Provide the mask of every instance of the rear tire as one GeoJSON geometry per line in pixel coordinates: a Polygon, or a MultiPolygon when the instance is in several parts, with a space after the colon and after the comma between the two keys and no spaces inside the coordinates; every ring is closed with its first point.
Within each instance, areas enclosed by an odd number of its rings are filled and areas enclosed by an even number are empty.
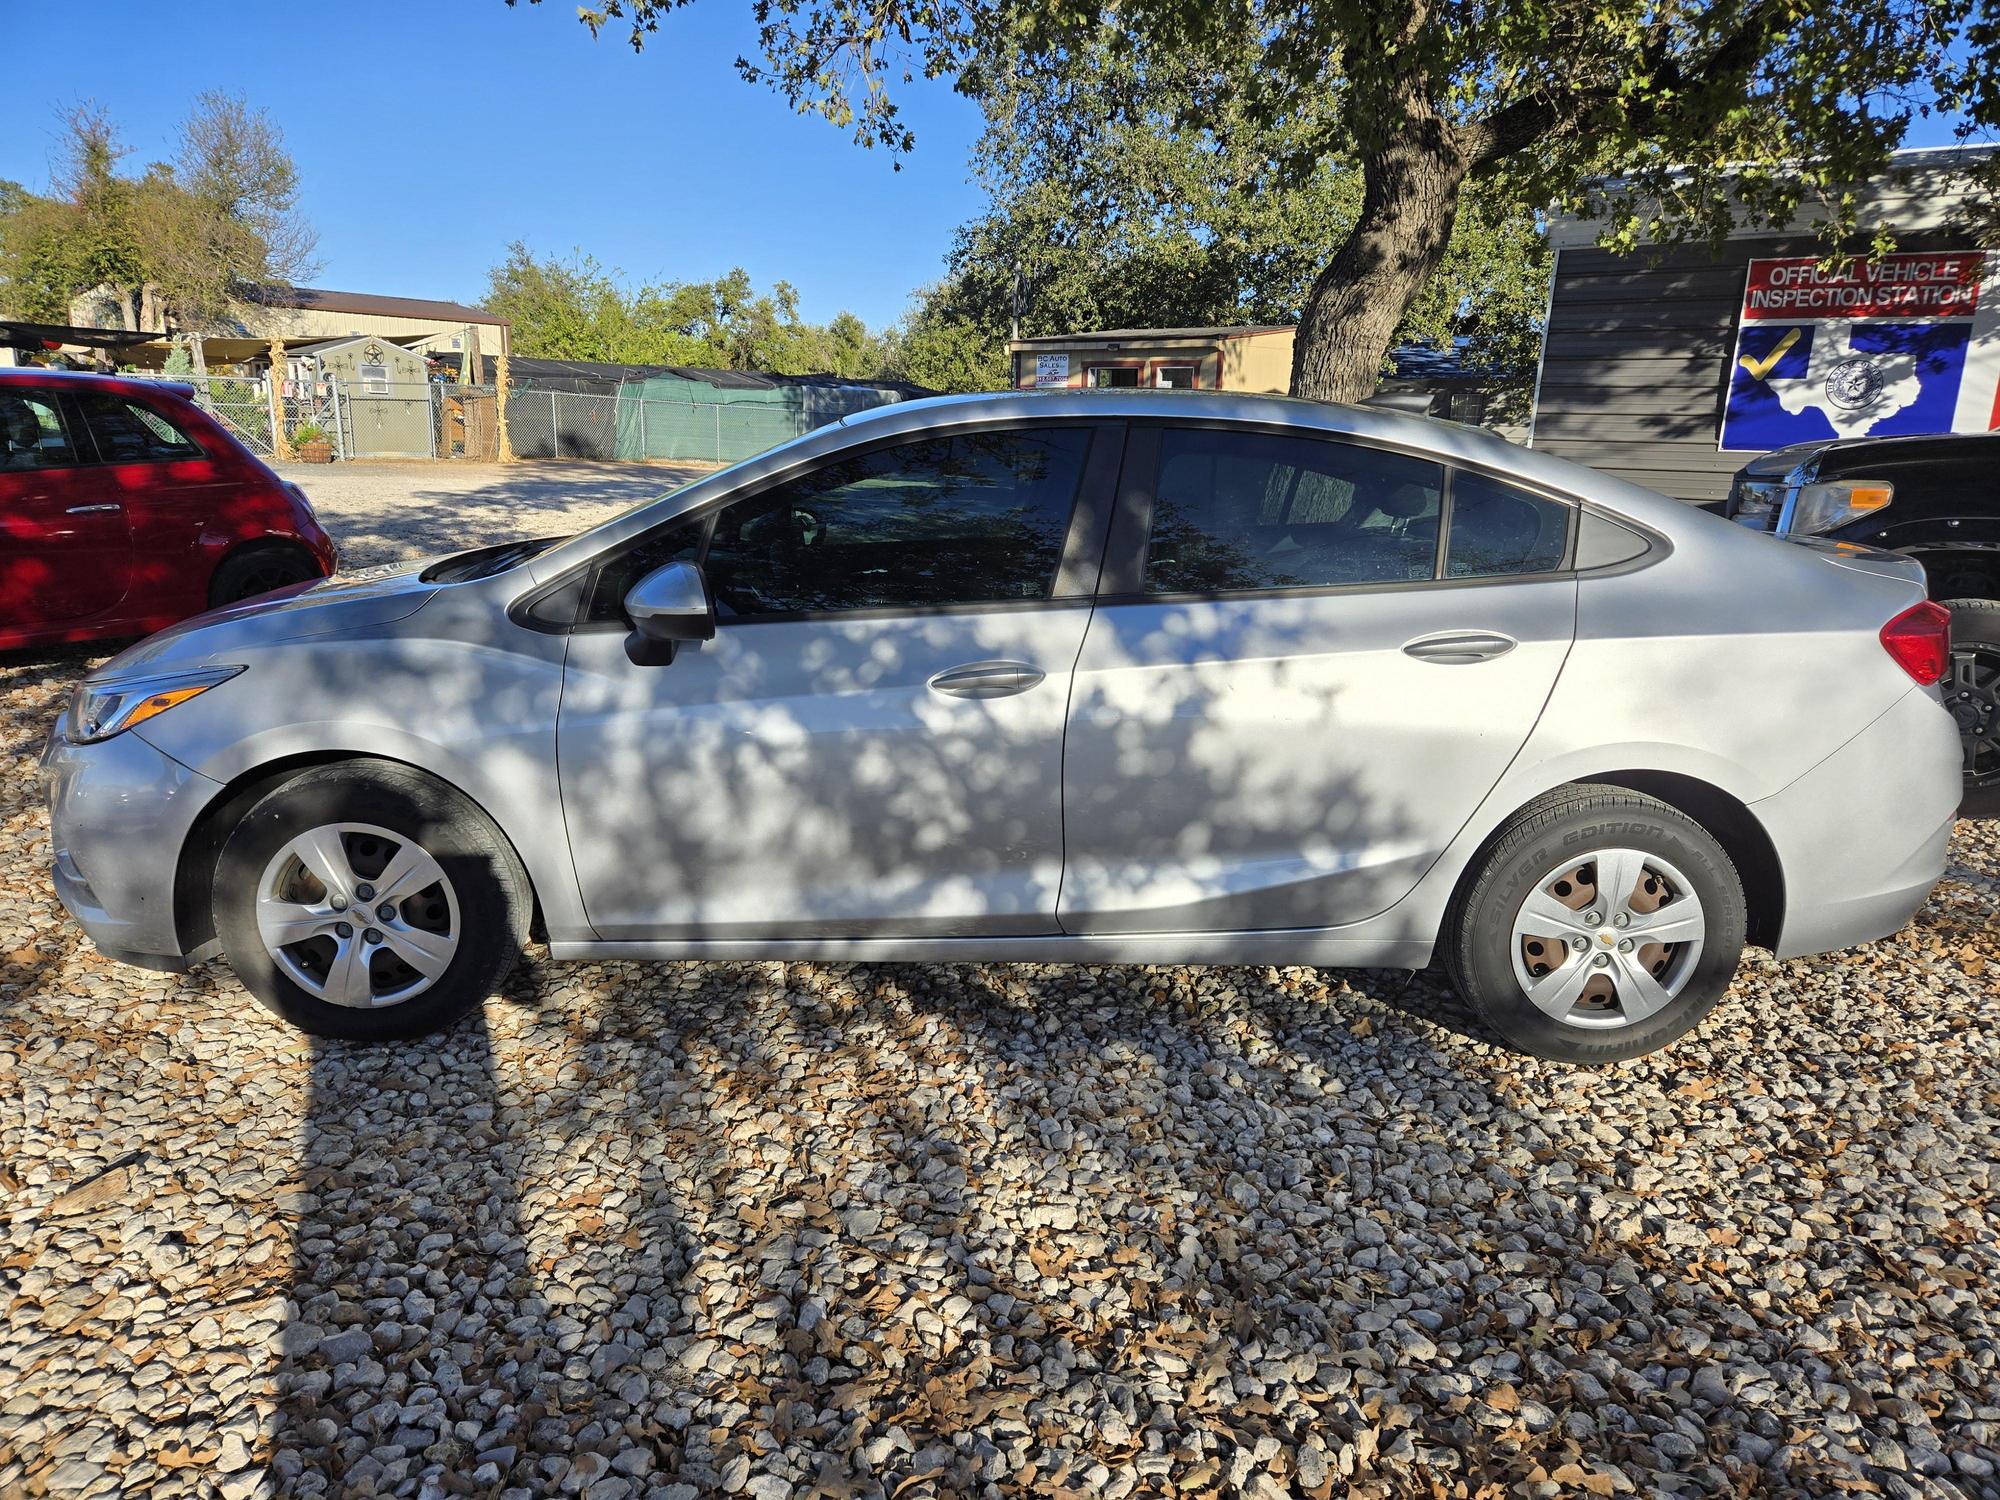
{"type": "Polygon", "coordinates": [[[1981,598],[1942,600],[1951,615],[1952,671],[1940,687],[1960,726],[1961,740],[1966,749],[1966,768],[1960,808],[1961,817],[1981,819],[2000,818],[2000,601],[1981,598]]]}
{"type": "Polygon", "coordinates": [[[1562,788],[1522,810],[1503,826],[1464,885],[1446,924],[1445,960],[1448,973],[1466,1002],[1511,1045],[1534,1056],[1566,1063],[1603,1064],[1639,1056],[1667,1045],[1694,1027],[1724,994],[1739,962],[1748,922],[1740,879],[1721,845],[1690,817],[1653,798],[1603,784],[1562,788]]]}
{"type": "Polygon", "coordinates": [[[216,608],[240,602],[295,584],[317,579],[323,576],[317,559],[304,548],[289,544],[270,544],[245,548],[226,557],[211,576],[209,592],[209,607],[216,608]]]}
{"type": "Polygon", "coordinates": [[[369,1041],[414,1037],[444,1028],[498,989],[526,941],[532,902],[528,880],[508,842],[486,815],[455,791],[408,767],[382,761],[353,761],[302,772],[268,792],[245,813],[222,845],[212,888],[214,924],[229,964],[250,993],[282,1018],[317,1036],[369,1041]]]}

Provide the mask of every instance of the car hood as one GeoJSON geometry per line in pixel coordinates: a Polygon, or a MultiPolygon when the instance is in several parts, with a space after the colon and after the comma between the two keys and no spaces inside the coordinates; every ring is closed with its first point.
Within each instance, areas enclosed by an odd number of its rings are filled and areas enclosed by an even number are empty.
{"type": "Polygon", "coordinates": [[[259,598],[194,616],[131,646],[89,674],[90,680],[100,681],[184,666],[191,667],[225,659],[229,653],[327,633],[363,630],[408,617],[436,594],[438,586],[424,582],[419,574],[434,560],[426,559],[413,563],[398,563],[277,591],[259,598]]]}

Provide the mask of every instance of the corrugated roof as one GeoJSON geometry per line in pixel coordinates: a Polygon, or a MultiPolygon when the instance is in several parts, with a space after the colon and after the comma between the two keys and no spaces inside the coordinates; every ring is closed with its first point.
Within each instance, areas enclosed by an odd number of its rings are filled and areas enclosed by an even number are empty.
{"type": "Polygon", "coordinates": [[[1136,328],[1084,331],[1063,334],[1025,337],[1013,342],[1021,345],[1050,344],[1108,340],[1174,340],[1219,339],[1292,331],[1293,324],[1274,325],[1239,325],[1180,328],[1136,328]]]}
{"type": "Polygon", "coordinates": [[[246,292],[246,299],[266,306],[328,312],[400,317],[447,322],[505,326],[510,321],[482,310],[450,301],[389,296],[306,287],[266,286],[246,292]]]}

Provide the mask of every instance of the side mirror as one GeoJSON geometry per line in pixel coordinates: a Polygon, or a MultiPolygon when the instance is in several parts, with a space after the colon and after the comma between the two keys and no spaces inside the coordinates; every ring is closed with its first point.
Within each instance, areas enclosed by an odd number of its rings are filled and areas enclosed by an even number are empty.
{"type": "Polygon", "coordinates": [[[663,643],[713,639],[715,632],[714,611],[703,574],[696,564],[684,560],[668,563],[641,577],[624,596],[623,607],[638,634],[650,642],[663,643]]]}

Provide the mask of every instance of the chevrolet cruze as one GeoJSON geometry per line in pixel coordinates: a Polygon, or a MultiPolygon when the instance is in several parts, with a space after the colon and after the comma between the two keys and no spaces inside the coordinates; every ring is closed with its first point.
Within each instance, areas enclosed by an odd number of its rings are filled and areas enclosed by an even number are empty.
{"type": "Polygon", "coordinates": [[[381,1039],[439,1028],[493,991],[536,926],[556,958],[954,960],[1443,966],[1478,1012],[1515,1046],[1554,1059],[1604,1062],[1652,1050],[1690,1029],[1724,993],[1746,941],[1783,957],[1850,946],[1902,927],[1941,873],[1958,793],[1958,737],[1939,693],[1948,627],[1912,562],[1866,549],[1785,542],[1475,431],[1376,411],[1257,397],[1123,392],[953,398],[896,405],[811,434],[579,534],[303,587],[186,622],[123,653],[83,681],[48,743],[55,882],[66,907],[109,955],[170,968],[222,955],[259,1001],[314,1034],[381,1039]]]}

